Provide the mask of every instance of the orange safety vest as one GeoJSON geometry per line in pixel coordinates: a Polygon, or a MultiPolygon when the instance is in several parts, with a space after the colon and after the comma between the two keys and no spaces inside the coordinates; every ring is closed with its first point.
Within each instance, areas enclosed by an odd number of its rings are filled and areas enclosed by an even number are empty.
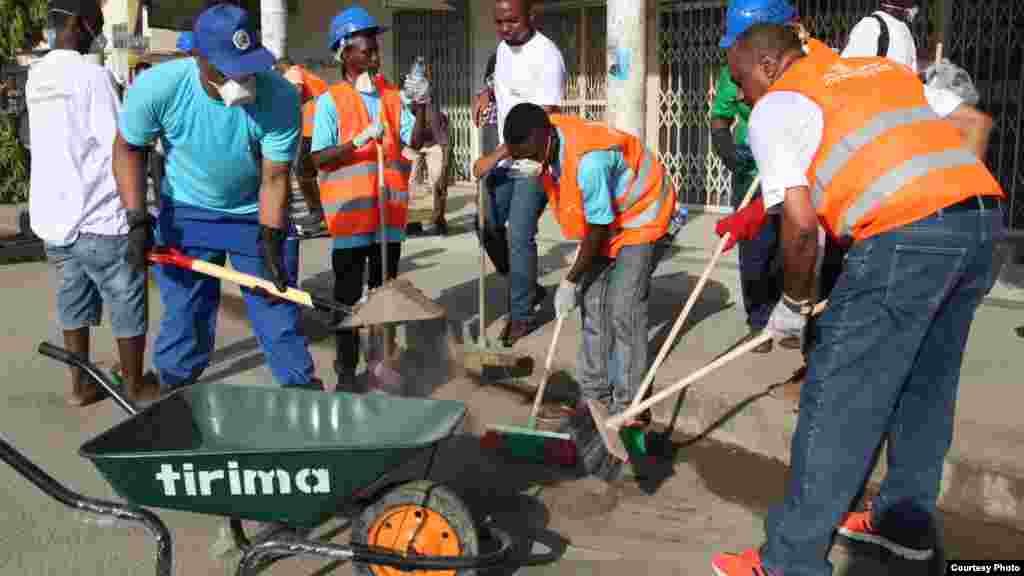
{"type": "MultiPolygon", "coordinates": [[[[348,162],[325,166],[320,169],[320,193],[328,230],[332,236],[353,236],[379,232],[380,220],[378,197],[378,174],[377,143],[371,142],[355,151],[348,162]]],[[[401,102],[398,89],[379,77],[375,82],[381,101],[381,119],[386,125],[383,139],[384,163],[384,182],[387,199],[385,206],[385,226],[403,232],[407,222],[408,200],[408,182],[412,164],[401,155],[402,145],[400,138],[401,102]]],[[[370,125],[369,113],[361,97],[350,83],[345,82],[330,87],[329,91],[337,109],[340,132],[339,143],[349,142],[370,125]]]]}
{"type": "Polygon", "coordinates": [[[602,249],[602,255],[615,258],[623,246],[653,243],[666,234],[677,203],[677,194],[660,162],[636,137],[601,124],[589,122],[576,117],[555,114],[550,116],[551,122],[558,132],[561,141],[560,158],[561,174],[557,183],[549,173],[543,177],[544,187],[564,235],[571,240],[581,240],[586,234],[588,226],[585,217],[582,191],[578,185],[579,163],[584,155],[593,151],[616,149],[622,152],[626,164],[634,175],[632,180],[613,201],[615,218],[612,224],[610,241],[602,249]]]}
{"type": "Polygon", "coordinates": [[[801,93],[823,109],[824,127],[822,140],[808,173],[814,206],[824,228],[836,239],[858,241],[926,218],[938,210],[976,195],[1005,197],[1000,185],[983,163],[965,147],[962,135],[953,124],[939,117],[931,108],[925,96],[923,85],[909,68],[884,58],[871,57],[843,59],[837,56],[833,58],[801,58],[772,85],[769,92],[787,91],[801,93]]]}

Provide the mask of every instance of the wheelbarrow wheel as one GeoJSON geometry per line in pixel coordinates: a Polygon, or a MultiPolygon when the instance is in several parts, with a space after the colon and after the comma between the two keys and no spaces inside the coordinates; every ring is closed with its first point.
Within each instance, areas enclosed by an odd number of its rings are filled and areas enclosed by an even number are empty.
{"type": "MultiPolygon", "coordinates": [[[[477,556],[479,548],[479,540],[472,514],[460,498],[448,488],[430,481],[416,481],[402,485],[387,493],[361,513],[352,528],[352,543],[386,549],[409,555],[455,557],[477,556]]],[[[395,568],[355,563],[355,573],[361,576],[398,576],[407,573],[395,568]]],[[[456,576],[456,570],[416,573],[425,576],[456,576]]],[[[457,576],[473,576],[476,570],[461,570],[457,576]]]]}

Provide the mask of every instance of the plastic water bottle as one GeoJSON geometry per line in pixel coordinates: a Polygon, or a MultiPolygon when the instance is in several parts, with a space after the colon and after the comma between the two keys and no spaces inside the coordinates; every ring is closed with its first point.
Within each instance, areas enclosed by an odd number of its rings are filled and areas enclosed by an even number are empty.
{"type": "Polygon", "coordinates": [[[421,55],[416,57],[412,66],[409,78],[417,82],[421,81],[425,79],[425,72],[426,66],[425,57],[421,55]]]}

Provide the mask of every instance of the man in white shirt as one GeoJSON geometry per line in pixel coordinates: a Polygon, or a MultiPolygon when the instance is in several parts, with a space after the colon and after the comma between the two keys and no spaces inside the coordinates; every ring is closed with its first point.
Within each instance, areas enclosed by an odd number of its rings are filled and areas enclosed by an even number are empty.
{"type": "MultiPolygon", "coordinates": [[[[65,347],[71,352],[88,359],[90,327],[100,325],[104,302],[110,309],[111,328],[118,345],[123,375],[129,397],[137,401],[151,400],[158,394],[155,379],[142,377],[147,323],[145,272],[125,264],[128,226],[111,167],[112,147],[117,131],[118,96],[108,70],[87,60],[84,55],[102,46],[103,15],[97,0],[50,0],[48,8],[49,27],[56,31],[52,50],[29,71],[26,93],[33,147],[29,204],[33,231],[44,240],[48,257],[56,268],[58,320],[63,331],[65,347]]],[[[102,390],[77,369],[71,369],[72,391],[68,402],[80,407],[103,399],[102,390]]]]}
{"type": "MultiPolygon", "coordinates": [[[[765,327],[776,338],[802,338],[815,301],[815,262],[822,249],[815,239],[821,227],[849,248],[842,272],[816,328],[792,448],[792,474],[784,501],[767,514],[765,547],[716,556],[711,565],[718,576],[758,574],[824,576],[834,573],[826,558],[836,531],[846,539],[876,545],[903,559],[923,561],[934,555],[934,518],[945,458],[952,441],[961,361],[975,311],[993,283],[994,242],[1001,232],[1003,190],[983,162],[993,122],[949,92],[928,88],[907,68],[878,57],[859,62],[804,54],[798,38],[782,26],[761,25],[751,28],[728,53],[731,70],[752,109],[749,141],[763,181],[765,209],[782,211],[784,295],[765,327]],[[888,474],[866,510],[849,512],[873,466],[877,447],[887,441],[888,474]]],[[[730,229],[744,235],[757,226],[730,229]]]]}
{"type": "MultiPolygon", "coordinates": [[[[526,161],[511,162],[499,129],[499,147],[490,154],[478,160],[473,173],[478,178],[486,178],[491,201],[482,242],[499,272],[508,274],[510,314],[501,338],[507,348],[537,328],[535,308],[546,296],[544,288],[537,284],[537,221],[548,203],[537,168],[526,161]]],[[[497,126],[502,127],[509,112],[516,104],[527,102],[543,107],[549,113],[556,112],[564,99],[566,70],[561,51],[550,39],[535,29],[532,22],[533,0],[497,0],[495,16],[500,43],[497,50],[494,78],[494,94],[497,106],[497,126]]]]}
{"type": "Polygon", "coordinates": [[[915,19],[919,10],[916,0],[881,0],[878,11],[861,19],[851,31],[847,45],[841,55],[845,58],[876,56],[885,57],[903,64],[918,72],[916,43],[909,26],[915,19]]]}

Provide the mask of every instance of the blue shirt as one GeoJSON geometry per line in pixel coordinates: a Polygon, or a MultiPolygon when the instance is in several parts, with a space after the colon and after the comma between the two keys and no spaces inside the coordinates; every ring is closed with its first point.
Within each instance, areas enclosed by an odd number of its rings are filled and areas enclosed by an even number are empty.
{"type": "MultiPolygon", "coordinates": [[[[623,195],[634,177],[633,171],[627,166],[623,153],[618,150],[595,150],[584,155],[578,165],[577,184],[582,192],[585,218],[589,224],[600,225],[608,225],[614,221],[613,198],[623,195]]],[[[556,180],[561,176],[561,158],[551,168],[556,180]]],[[[564,139],[559,133],[559,137],[564,143],[564,139]]]]}
{"type": "Polygon", "coordinates": [[[160,64],[139,77],[126,92],[119,122],[120,131],[128,143],[138,146],[150,145],[159,138],[166,156],[165,176],[160,188],[164,201],[224,214],[243,215],[258,213],[262,158],[286,164],[293,161],[301,135],[298,93],[288,81],[272,71],[257,74],[254,86],[256,100],[244,106],[228,107],[208,95],[201,85],[199,69],[195,59],[187,58],[160,64]]]}
{"type": "MultiPolygon", "coordinates": [[[[318,97],[314,119],[314,128],[311,140],[311,152],[317,152],[341,145],[340,138],[340,125],[337,109],[331,93],[327,92],[318,97]]],[[[340,249],[367,246],[378,241],[378,233],[359,235],[334,237],[333,246],[340,249]]],[[[413,129],[415,125],[415,117],[406,105],[402,105],[399,133],[402,143],[409,146],[413,129]]],[[[371,124],[376,121],[380,113],[381,100],[377,93],[368,94],[360,92],[360,96],[366,107],[371,124]]],[[[405,231],[387,227],[384,234],[388,242],[401,242],[405,240],[405,231]]]]}

